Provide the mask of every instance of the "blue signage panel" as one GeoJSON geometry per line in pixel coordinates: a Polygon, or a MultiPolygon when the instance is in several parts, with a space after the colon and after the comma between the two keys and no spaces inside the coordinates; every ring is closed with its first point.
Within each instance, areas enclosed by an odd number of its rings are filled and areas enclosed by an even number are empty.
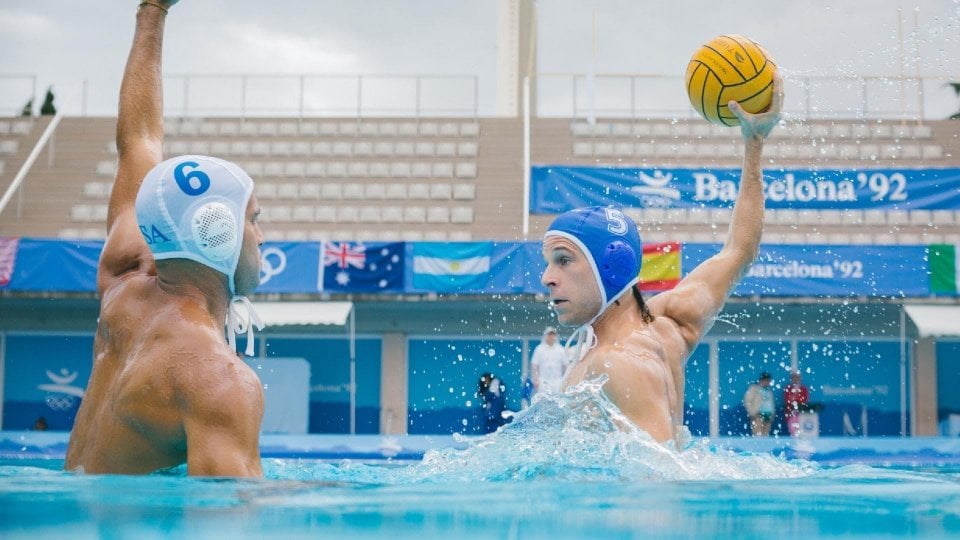
{"type": "MultiPolygon", "coordinates": [[[[633,208],[730,208],[736,199],[741,171],[735,168],[717,169],[653,169],[605,167],[534,166],[531,171],[531,188],[530,211],[537,214],[558,214],[578,207],[616,205],[633,208]]],[[[921,169],[768,169],[763,172],[763,189],[768,209],[870,209],[893,210],[932,209],[960,209],[960,168],[925,168],[921,169]]]]}
{"type": "Polygon", "coordinates": [[[709,436],[709,344],[701,343],[692,353],[686,363],[684,374],[685,378],[684,403],[684,422],[693,436],[709,436]]]}
{"type": "Polygon", "coordinates": [[[43,418],[49,430],[67,430],[71,429],[90,377],[93,360],[93,335],[29,334],[23,335],[9,334],[5,340],[4,398],[2,430],[23,430],[32,429],[39,419],[43,418]]]}
{"type": "Polygon", "coordinates": [[[797,346],[798,367],[803,375],[803,382],[810,388],[810,402],[823,404],[819,414],[820,434],[826,436],[900,436],[901,420],[901,388],[900,343],[896,341],[839,341],[839,340],[800,341],[797,346]]]}
{"type": "Polygon", "coordinates": [[[408,417],[408,433],[416,434],[482,433],[484,417],[478,390],[481,375],[488,372],[499,378],[506,387],[506,409],[520,410],[521,384],[522,344],[521,340],[497,339],[410,339],[408,347],[409,368],[408,381],[409,394],[408,417]]]}
{"type": "MultiPolygon", "coordinates": [[[[349,433],[350,403],[350,361],[349,340],[345,338],[319,338],[315,339],[268,337],[266,346],[267,358],[262,360],[260,369],[270,369],[270,357],[297,357],[306,359],[310,364],[310,410],[309,433],[349,433]]],[[[360,434],[379,434],[380,406],[381,340],[372,338],[357,338],[356,346],[356,432],[360,434]]]]}
{"type": "MultiPolygon", "coordinates": [[[[847,246],[825,245],[763,245],[756,260],[733,293],[744,296],[825,296],[914,297],[929,295],[926,246],[847,246]]],[[[684,244],[682,250],[684,272],[688,273],[705,260],[718,252],[721,246],[713,244],[684,244]]]]}

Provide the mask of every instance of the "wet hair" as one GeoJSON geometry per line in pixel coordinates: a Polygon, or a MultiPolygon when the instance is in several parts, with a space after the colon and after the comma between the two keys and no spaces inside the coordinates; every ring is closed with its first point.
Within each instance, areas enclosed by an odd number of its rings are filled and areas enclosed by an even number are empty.
{"type": "Polygon", "coordinates": [[[639,306],[639,310],[643,321],[648,324],[654,322],[654,317],[650,311],[641,294],[639,289],[639,285],[634,285],[631,289],[633,295],[639,306]]]}

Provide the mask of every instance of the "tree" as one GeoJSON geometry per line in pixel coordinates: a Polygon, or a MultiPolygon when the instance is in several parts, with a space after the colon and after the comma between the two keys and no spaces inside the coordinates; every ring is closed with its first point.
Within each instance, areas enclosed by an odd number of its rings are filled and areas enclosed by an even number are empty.
{"type": "Polygon", "coordinates": [[[46,94],[45,99],[41,107],[40,114],[43,115],[56,115],[56,108],[54,104],[54,95],[51,87],[49,87],[46,94]]]}
{"type": "MultiPolygon", "coordinates": [[[[952,87],[957,97],[960,97],[960,82],[949,82],[948,85],[952,87]]],[[[960,110],[949,117],[949,119],[956,120],[960,120],[960,110]]]]}

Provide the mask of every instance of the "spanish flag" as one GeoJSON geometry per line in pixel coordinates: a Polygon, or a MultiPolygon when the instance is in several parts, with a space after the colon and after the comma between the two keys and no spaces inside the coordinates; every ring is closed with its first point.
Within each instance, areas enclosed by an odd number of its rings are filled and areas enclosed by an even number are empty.
{"type": "Polygon", "coordinates": [[[681,278],[681,246],[679,242],[668,242],[653,244],[644,244],[642,251],[642,263],[639,276],[641,291],[662,291],[671,289],[677,285],[681,278]]]}

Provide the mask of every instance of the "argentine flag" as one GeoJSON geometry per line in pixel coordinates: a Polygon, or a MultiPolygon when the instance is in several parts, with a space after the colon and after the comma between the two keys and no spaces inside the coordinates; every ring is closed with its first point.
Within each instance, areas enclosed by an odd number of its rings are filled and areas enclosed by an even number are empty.
{"type": "Polygon", "coordinates": [[[413,244],[413,288],[439,292],[479,292],[487,282],[490,271],[492,244],[488,242],[468,243],[418,242],[413,244]]]}

